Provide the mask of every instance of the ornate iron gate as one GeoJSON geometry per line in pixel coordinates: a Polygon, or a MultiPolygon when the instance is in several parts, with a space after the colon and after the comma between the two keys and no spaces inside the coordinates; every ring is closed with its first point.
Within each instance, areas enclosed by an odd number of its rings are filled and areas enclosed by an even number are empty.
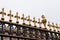
{"type": "Polygon", "coordinates": [[[50,30],[47,29],[46,24],[47,20],[45,18],[43,14],[42,17],[43,19],[41,23],[40,20],[41,19],[37,19],[39,20],[38,22],[34,19],[36,18],[34,16],[33,20],[34,21],[30,20],[30,16],[29,15],[27,20],[27,16],[25,19],[24,17],[24,13],[21,18],[23,20],[23,24],[19,24],[18,18],[20,18],[18,15],[18,11],[16,14],[15,18],[17,18],[16,23],[12,22],[11,16],[12,17],[14,16],[11,14],[11,10],[10,9],[10,14],[7,15],[11,17],[10,18],[9,21],[5,21],[4,18],[4,14],[7,14],[5,13],[4,13],[4,9],[3,7],[2,12],[0,12],[1,15],[2,13],[2,17],[0,21],[0,40],[60,40],[60,30],[59,32],[60,27],[58,27],[57,23],[55,26],[53,22],[51,26],[50,22],[48,22],[48,27],[49,25],[50,30]],[[26,24],[25,21],[26,19],[29,23],[29,24],[26,24]],[[39,25],[41,27],[37,27],[36,24],[37,22],[39,25]],[[41,25],[43,23],[45,28],[42,28],[41,25]],[[30,23],[32,22],[34,23],[34,25],[33,27],[30,23]],[[52,31],[51,27],[53,27],[54,31],[52,31]],[[57,31],[55,29],[56,27],[57,31]]]}

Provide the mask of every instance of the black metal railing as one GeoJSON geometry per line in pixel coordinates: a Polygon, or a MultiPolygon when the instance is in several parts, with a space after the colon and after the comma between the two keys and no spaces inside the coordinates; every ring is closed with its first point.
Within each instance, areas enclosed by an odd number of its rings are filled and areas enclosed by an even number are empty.
{"type": "Polygon", "coordinates": [[[25,18],[24,15],[23,13],[21,19],[22,21],[23,19],[23,23],[21,24],[19,24],[18,18],[21,18],[18,16],[18,12],[17,11],[15,16],[16,20],[16,24],[15,22],[12,22],[12,18],[10,18],[14,16],[11,14],[11,13],[11,9],[9,13],[10,13],[9,15],[8,13],[9,18],[10,16],[9,21],[5,21],[4,19],[4,15],[6,15],[5,11],[4,13],[4,8],[2,8],[2,12],[1,10],[0,14],[2,14],[2,16],[0,22],[0,40],[60,40],[60,24],[59,27],[57,23],[56,26],[53,22],[51,25],[49,21],[46,27],[46,25],[47,21],[44,15],[42,15],[42,20],[41,22],[39,18],[38,21],[36,21],[34,16],[33,20],[30,19],[30,16],[29,16],[25,18]],[[45,25],[44,26],[44,28],[42,28],[41,24],[45,25]],[[32,21],[34,23],[34,26],[32,25],[31,24],[32,21]],[[38,23],[39,25],[39,27],[35,24],[38,23]],[[28,23],[27,25],[25,21],[29,22],[28,23]],[[51,26],[53,28],[53,32],[51,28],[51,26]],[[47,27],[48,25],[49,29],[47,27]],[[56,29],[57,29],[57,30],[56,31],[56,29]]]}
{"type": "Polygon", "coordinates": [[[58,32],[50,31],[46,29],[33,27],[31,26],[26,25],[22,25],[18,24],[5,21],[0,21],[0,34],[1,40],[3,40],[5,36],[6,37],[7,37],[11,40],[13,39],[11,38],[16,38],[17,40],[22,39],[27,40],[31,39],[29,40],[43,40],[41,39],[46,40],[60,40],[60,33],[58,32]],[[13,28],[14,27],[16,28],[13,28]]]}

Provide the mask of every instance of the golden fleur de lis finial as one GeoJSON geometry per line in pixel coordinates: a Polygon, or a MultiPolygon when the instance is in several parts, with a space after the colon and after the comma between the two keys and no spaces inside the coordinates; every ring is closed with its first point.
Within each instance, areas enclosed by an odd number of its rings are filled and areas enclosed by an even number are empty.
{"type": "Polygon", "coordinates": [[[56,28],[59,33],[59,28],[57,22],[56,24],[56,28]]]}
{"type": "Polygon", "coordinates": [[[50,21],[48,21],[48,25],[50,30],[51,30],[51,26],[50,21]]]}
{"type": "Polygon", "coordinates": [[[30,17],[29,15],[27,21],[29,21],[29,24],[27,25],[31,26],[31,24],[30,24],[32,20],[31,21],[30,17]]]}
{"type": "Polygon", "coordinates": [[[12,13],[11,15],[11,11],[10,9],[8,16],[9,16],[9,20],[11,23],[12,19],[11,17],[13,17],[12,13]]]}
{"type": "Polygon", "coordinates": [[[34,16],[32,23],[33,22],[34,23],[34,27],[36,27],[37,20],[36,22],[35,18],[34,16]]]}
{"type": "Polygon", "coordinates": [[[47,21],[44,15],[40,16],[42,17],[42,22],[44,25],[44,26],[46,30],[46,25],[47,21]]]}
{"type": "Polygon", "coordinates": [[[15,17],[16,19],[16,23],[19,23],[18,19],[20,19],[20,16],[18,16],[18,12],[17,11],[15,17]]]}
{"type": "Polygon", "coordinates": [[[40,18],[38,18],[38,22],[40,29],[41,27],[41,25],[40,18]]]}
{"type": "Polygon", "coordinates": [[[2,12],[1,10],[0,14],[2,14],[2,16],[1,20],[4,20],[4,15],[6,15],[5,11],[4,13],[4,8],[2,8],[2,12]]]}
{"type": "Polygon", "coordinates": [[[53,22],[52,21],[52,26],[54,31],[56,31],[55,28],[56,28],[53,22]]]}
{"type": "Polygon", "coordinates": [[[23,23],[21,24],[25,25],[25,22],[26,18],[24,18],[24,14],[23,13],[21,18],[23,21],[23,23]]]}
{"type": "Polygon", "coordinates": [[[58,28],[58,24],[56,22],[56,28],[58,28]]]}

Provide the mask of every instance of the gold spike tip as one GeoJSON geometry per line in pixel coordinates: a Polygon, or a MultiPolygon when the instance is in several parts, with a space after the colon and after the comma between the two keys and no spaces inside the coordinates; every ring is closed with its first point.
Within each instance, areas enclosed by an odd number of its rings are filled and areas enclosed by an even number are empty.
{"type": "Polygon", "coordinates": [[[18,17],[18,13],[17,11],[15,16],[16,20],[16,23],[19,23],[18,19],[20,19],[19,15],[18,17]]]}
{"type": "Polygon", "coordinates": [[[33,22],[35,22],[35,17],[33,17],[33,22]]]}
{"type": "Polygon", "coordinates": [[[36,22],[35,17],[33,17],[33,21],[31,22],[34,22],[34,27],[36,27],[37,20],[36,22]]]}
{"type": "Polygon", "coordinates": [[[2,8],[3,13],[4,12],[4,8],[2,8]]]}
{"type": "Polygon", "coordinates": [[[19,18],[20,20],[20,16],[18,16],[18,12],[16,12],[15,18],[19,18]]]}
{"type": "Polygon", "coordinates": [[[30,16],[29,14],[27,21],[32,21],[30,18],[30,16]]]}
{"type": "Polygon", "coordinates": [[[54,30],[55,31],[56,31],[55,28],[55,26],[53,22],[52,21],[52,26],[54,30]]]}
{"type": "Polygon", "coordinates": [[[41,28],[41,25],[40,18],[38,18],[38,22],[37,23],[39,24],[39,28],[41,28]]]}
{"type": "Polygon", "coordinates": [[[49,20],[48,22],[48,26],[50,26],[51,25],[49,20]]]}
{"type": "Polygon", "coordinates": [[[58,26],[57,22],[56,25],[57,26],[58,26]]]}
{"type": "Polygon", "coordinates": [[[31,21],[30,16],[28,16],[27,19],[28,23],[29,22],[28,26],[31,26],[31,23],[32,19],[31,21]]]}
{"type": "Polygon", "coordinates": [[[2,12],[1,10],[0,14],[6,15],[5,11],[4,13],[4,8],[2,8],[2,12]]]}
{"type": "MultiPolygon", "coordinates": [[[[2,8],[2,12],[4,12],[4,8],[2,8]]],[[[6,13],[3,14],[6,15],[6,13]]]]}
{"type": "Polygon", "coordinates": [[[25,19],[28,17],[24,18],[24,14],[23,13],[21,19],[23,20],[27,20],[25,19]]]}
{"type": "Polygon", "coordinates": [[[53,21],[52,24],[53,25],[54,25],[53,21]]]}
{"type": "Polygon", "coordinates": [[[24,14],[22,14],[22,18],[20,19],[24,19],[24,14]]]}
{"type": "Polygon", "coordinates": [[[10,15],[12,11],[10,9],[9,13],[10,11],[10,15]]]}
{"type": "Polygon", "coordinates": [[[8,15],[6,16],[10,16],[13,17],[12,13],[11,15],[11,10],[10,10],[8,15]]]}
{"type": "Polygon", "coordinates": [[[12,17],[14,16],[11,14],[11,10],[10,10],[8,15],[6,16],[9,16],[9,22],[12,22],[11,16],[12,17]]]}
{"type": "Polygon", "coordinates": [[[45,18],[45,16],[43,15],[40,17],[45,18]]]}
{"type": "Polygon", "coordinates": [[[18,12],[16,12],[16,16],[18,16],[18,12]]]}
{"type": "Polygon", "coordinates": [[[35,20],[35,17],[32,18],[35,20]]]}
{"type": "Polygon", "coordinates": [[[24,17],[24,13],[23,12],[22,17],[24,17]]]}
{"type": "Polygon", "coordinates": [[[57,22],[56,24],[56,28],[59,28],[57,22]]]}
{"type": "Polygon", "coordinates": [[[16,12],[16,15],[18,15],[18,12],[16,12]]]}
{"type": "Polygon", "coordinates": [[[4,20],[4,15],[6,15],[5,11],[4,13],[4,8],[2,8],[2,12],[1,10],[0,14],[2,14],[2,16],[1,20],[4,20]]]}
{"type": "Polygon", "coordinates": [[[28,16],[28,19],[30,19],[30,16],[28,16]]]}
{"type": "Polygon", "coordinates": [[[50,22],[51,21],[48,21],[48,25],[51,25],[50,22]]]}
{"type": "Polygon", "coordinates": [[[48,21],[48,25],[51,32],[51,29],[52,31],[50,21],[48,21]]]}
{"type": "Polygon", "coordinates": [[[50,24],[50,21],[47,22],[50,24]]]}
{"type": "Polygon", "coordinates": [[[37,23],[40,24],[41,24],[40,20],[39,18],[37,23]]]}
{"type": "Polygon", "coordinates": [[[54,24],[54,22],[51,23],[54,24]]]}
{"type": "Polygon", "coordinates": [[[52,27],[55,27],[54,23],[52,21],[52,27]]]}
{"type": "Polygon", "coordinates": [[[38,18],[39,23],[40,22],[40,18],[38,18]]]}
{"type": "Polygon", "coordinates": [[[30,15],[27,16],[30,17],[30,15]]]}
{"type": "Polygon", "coordinates": [[[56,25],[57,26],[58,26],[57,22],[56,25]]]}

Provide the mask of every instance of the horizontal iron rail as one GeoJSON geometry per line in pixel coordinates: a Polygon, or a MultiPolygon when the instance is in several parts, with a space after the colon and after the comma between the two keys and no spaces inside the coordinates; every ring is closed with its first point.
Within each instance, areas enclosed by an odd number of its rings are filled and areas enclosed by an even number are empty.
{"type": "Polygon", "coordinates": [[[2,22],[7,24],[18,25],[18,27],[21,26],[29,28],[31,28],[44,31],[46,32],[50,32],[60,34],[60,32],[51,31],[47,29],[35,27],[26,25],[23,25],[11,22],[0,20],[0,22],[2,22]]]}

